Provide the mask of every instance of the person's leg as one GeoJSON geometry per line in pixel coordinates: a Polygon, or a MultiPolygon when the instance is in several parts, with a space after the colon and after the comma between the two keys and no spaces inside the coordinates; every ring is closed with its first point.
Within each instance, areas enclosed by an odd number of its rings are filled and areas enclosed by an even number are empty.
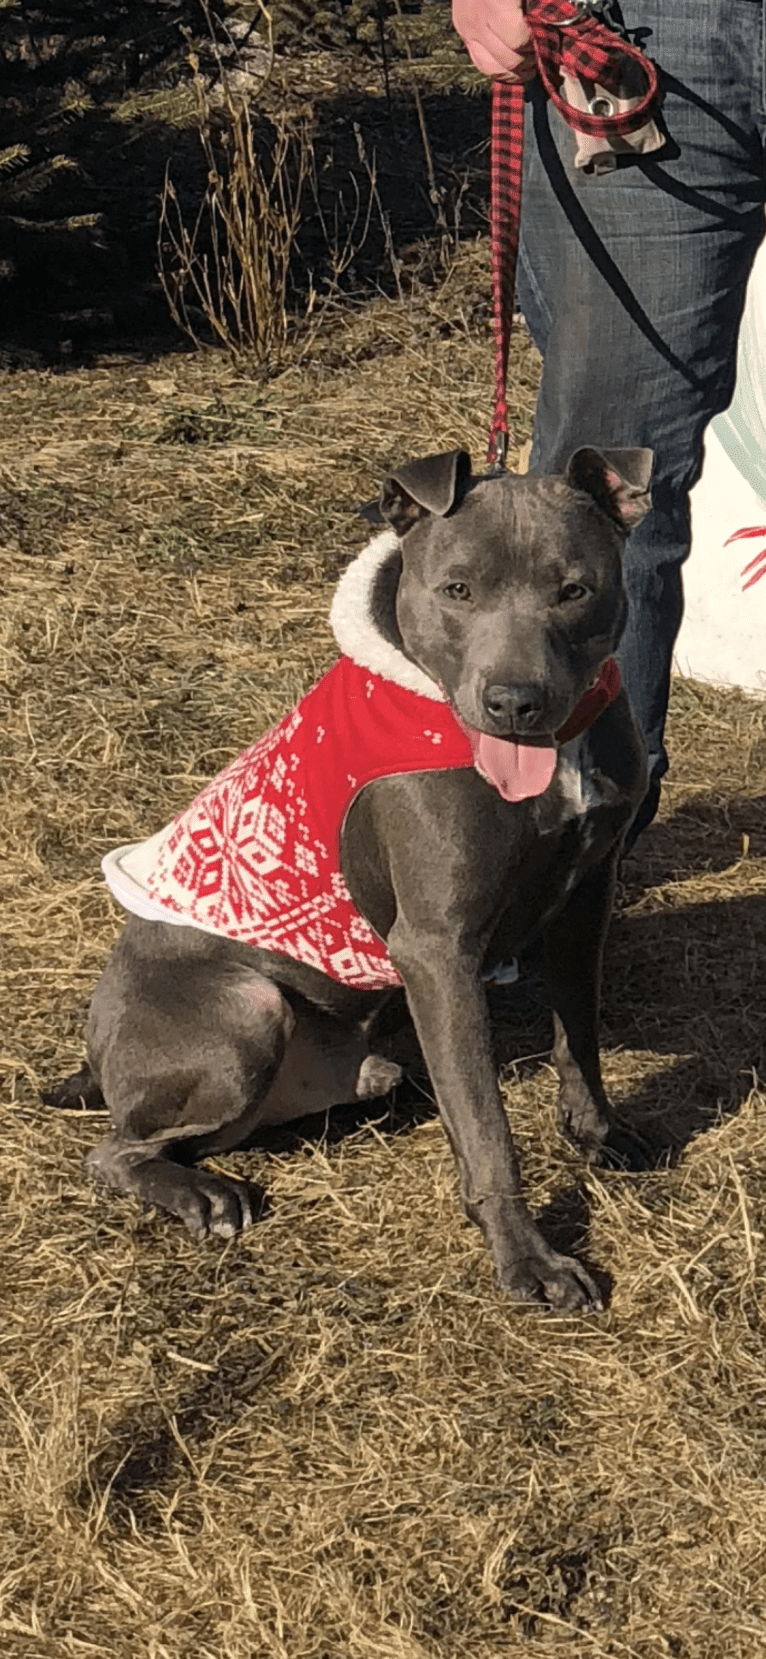
{"type": "Polygon", "coordinates": [[[654,449],[653,509],[627,543],[624,566],[631,613],[619,653],[622,674],[648,743],[651,786],[642,821],[653,815],[667,763],[663,739],[672,652],[682,613],[681,567],[689,548],[688,491],[699,475],[703,432],[711,417],[730,402],[735,372],[736,343],[747,278],[763,229],[763,0],[625,0],[624,23],[662,70],[667,146],[654,157],[621,163],[611,175],[587,177],[573,168],[575,137],[534,86],[529,100],[518,290],[521,310],[544,359],[530,464],[535,473],[559,471],[582,442],[617,447],[645,446],[654,449]]]}

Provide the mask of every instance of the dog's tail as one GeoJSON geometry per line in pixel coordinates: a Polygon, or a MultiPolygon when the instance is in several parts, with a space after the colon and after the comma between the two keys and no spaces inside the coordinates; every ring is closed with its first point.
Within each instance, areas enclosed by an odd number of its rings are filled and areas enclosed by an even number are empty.
{"type": "Polygon", "coordinates": [[[55,1108],[75,1110],[99,1110],[105,1108],[105,1100],[99,1085],[93,1075],[90,1065],[86,1061],[78,1071],[50,1089],[41,1091],[41,1098],[44,1104],[55,1108]]]}

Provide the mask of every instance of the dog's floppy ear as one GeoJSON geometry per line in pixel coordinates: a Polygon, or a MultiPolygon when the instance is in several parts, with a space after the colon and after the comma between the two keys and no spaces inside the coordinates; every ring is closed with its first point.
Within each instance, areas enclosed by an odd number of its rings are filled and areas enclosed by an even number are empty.
{"type": "Polygon", "coordinates": [[[444,518],[462,499],[471,475],[470,455],[464,450],[458,449],[406,463],[392,472],[382,485],[379,497],[380,513],[399,536],[403,536],[419,519],[431,513],[444,518]]]}
{"type": "Polygon", "coordinates": [[[618,449],[602,450],[588,446],[577,450],[570,459],[566,472],[567,482],[574,488],[588,492],[602,509],[627,533],[634,529],[652,505],[649,486],[654,456],[650,449],[618,449]]]}

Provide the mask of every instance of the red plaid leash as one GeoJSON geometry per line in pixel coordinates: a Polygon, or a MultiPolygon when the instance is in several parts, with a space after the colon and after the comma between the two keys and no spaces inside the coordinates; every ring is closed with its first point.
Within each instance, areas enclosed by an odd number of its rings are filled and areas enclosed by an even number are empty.
{"type": "MultiPolygon", "coordinates": [[[[525,12],[541,81],[550,100],[574,130],[596,137],[624,136],[643,126],[656,103],[658,91],[657,68],[641,51],[602,22],[594,12],[605,8],[596,0],[527,0],[525,12]],[[597,82],[608,90],[620,85],[620,60],[631,58],[640,65],[646,80],[646,93],[632,109],[607,116],[574,109],[560,94],[561,75],[597,82]]],[[[524,85],[496,78],[492,87],[491,116],[491,192],[490,211],[493,327],[495,346],[495,410],[489,438],[489,463],[504,471],[509,435],[506,381],[513,308],[521,207],[524,128],[524,85]]]]}

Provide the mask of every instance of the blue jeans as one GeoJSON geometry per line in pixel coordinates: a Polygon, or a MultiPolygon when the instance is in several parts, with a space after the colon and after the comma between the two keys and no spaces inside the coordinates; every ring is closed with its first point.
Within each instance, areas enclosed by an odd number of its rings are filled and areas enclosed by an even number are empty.
{"type": "Polygon", "coordinates": [[[627,30],[661,69],[666,147],[645,159],[621,158],[612,174],[590,177],[574,170],[575,137],[533,82],[528,95],[522,228],[517,286],[522,313],[544,360],[530,463],[533,473],[560,471],[575,448],[589,442],[606,447],[649,447],[655,451],[651,511],[628,540],[624,559],[630,616],[618,655],[625,683],[647,740],[654,795],[667,768],[664,734],[673,647],[682,616],[682,565],[690,550],[688,492],[699,476],[703,433],[712,416],[727,407],[733,393],[738,332],[748,275],[764,229],[764,138],[766,131],[765,0],[625,0],[621,10],[627,30]]]}

